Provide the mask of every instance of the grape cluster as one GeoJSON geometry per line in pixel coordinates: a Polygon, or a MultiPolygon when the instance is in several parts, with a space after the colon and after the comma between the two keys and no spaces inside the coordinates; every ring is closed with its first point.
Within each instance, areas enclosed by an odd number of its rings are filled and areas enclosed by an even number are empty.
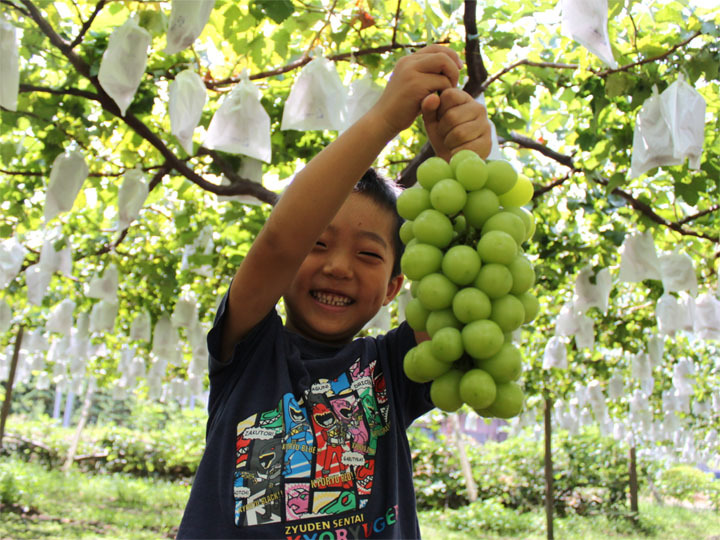
{"type": "Polygon", "coordinates": [[[470,150],[460,150],[448,162],[440,157],[429,158],[417,168],[418,184],[404,191],[397,199],[398,212],[405,220],[399,232],[406,247],[401,260],[402,271],[411,281],[412,298],[406,306],[406,320],[414,330],[428,333],[431,339],[420,343],[404,357],[404,371],[412,381],[432,382],[430,393],[435,407],[454,412],[465,402],[482,416],[508,418],[518,415],[523,407],[524,393],[516,382],[522,371],[522,353],[512,342],[512,332],[535,318],[539,309],[537,298],[529,291],[536,281],[533,266],[523,253],[521,245],[533,236],[535,226],[532,214],[522,207],[532,200],[533,188],[528,179],[519,175],[506,160],[486,161],[470,150]]]}

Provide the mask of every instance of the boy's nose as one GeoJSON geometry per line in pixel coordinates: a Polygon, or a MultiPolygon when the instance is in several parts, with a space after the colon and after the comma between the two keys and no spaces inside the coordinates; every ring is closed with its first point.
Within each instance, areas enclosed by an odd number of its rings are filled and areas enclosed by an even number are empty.
{"type": "Polygon", "coordinates": [[[337,279],[347,279],[352,277],[352,266],[348,256],[341,254],[335,254],[327,257],[323,266],[323,271],[324,273],[337,279]]]}

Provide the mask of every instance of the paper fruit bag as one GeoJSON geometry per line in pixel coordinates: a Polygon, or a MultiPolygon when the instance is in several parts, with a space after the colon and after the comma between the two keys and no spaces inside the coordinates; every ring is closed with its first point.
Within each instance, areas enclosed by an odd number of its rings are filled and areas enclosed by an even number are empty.
{"type": "Polygon", "coordinates": [[[108,46],[103,55],[98,74],[98,79],[103,90],[115,101],[123,116],[132,101],[145,71],[151,39],[149,32],[138,25],[134,19],[130,18],[121,26],[114,30],[109,39],[108,46]]]}
{"type": "Polygon", "coordinates": [[[683,162],[687,158],[691,169],[699,169],[704,139],[704,130],[706,103],[701,94],[684,81],[682,75],[660,95],[662,111],[670,132],[673,148],[673,157],[683,162]]]}
{"type": "Polygon", "coordinates": [[[383,89],[373,82],[372,78],[368,73],[365,76],[351,83],[347,103],[346,128],[351,126],[377,103],[383,91],[383,89]]]}
{"type": "Polygon", "coordinates": [[[562,34],[582,45],[611,68],[616,68],[618,65],[613,56],[608,35],[608,0],[562,0],[562,34]]]}
{"type": "Polygon", "coordinates": [[[270,118],[260,102],[261,95],[259,90],[249,79],[248,73],[244,70],[241,80],[225,98],[219,108],[212,117],[204,144],[206,147],[236,154],[242,154],[266,162],[271,162],[271,147],[270,118]]]}
{"type": "Polygon", "coordinates": [[[12,111],[17,110],[17,101],[19,86],[19,60],[17,31],[14,25],[13,25],[0,14],[0,75],[0,106],[12,111]]]}
{"type": "Polygon", "coordinates": [[[281,125],[281,130],[343,130],[346,111],[347,92],[342,83],[332,62],[322,57],[316,57],[302,69],[290,92],[289,96],[285,104],[281,125]]]}
{"type": "Polygon", "coordinates": [[[16,237],[13,237],[0,242],[0,288],[4,289],[18,274],[21,270],[23,261],[27,252],[23,245],[18,241],[16,237]]]}
{"type": "Polygon", "coordinates": [[[54,161],[51,170],[44,208],[44,218],[46,222],[61,213],[71,210],[80,189],[89,172],[88,166],[79,152],[71,151],[57,156],[54,161]]]}
{"type": "Polygon", "coordinates": [[[655,249],[654,240],[650,232],[632,234],[626,237],[620,249],[621,257],[619,273],[618,279],[623,282],[638,282],[647,279],[661,279],[659,260],[655,249]]]}
{"type": "Polygon", "coordinates": [[[664,114],[662,102],[656,87],[653,87],[653,95],[646,100],[637,116],[634,130],[632,155],[629,175],[630,179],[638,177],[647,171],[659,166],[669,166],[681,164],[683,160],[676,156],[671,132],[664,114]]]}
{"type": "Polygon", "coordinates": [[[118,230],[125,230],[139,215],[139,213],[147,197],[149,188],[141,169],[134,168],[125,173],[123,183],[119,189],[118,198],[118,230]]]}
{"type": "Polygon", "coordinates": [[[201,118],[203,108],[207,99],[207,90],[200,76],[190,68],[179,73],[169,87],[169,113],[171,124],[171,131],[177,138],[183,148],[188,154],[193,155],[193,145],[192,141],[193,133],[201,118]]]}
{"type": "Polygon", "coordinates": [[[201,33],[208,21],[212,10],[215,4],[215,0],[172,0],[171,11],[168,27],[166,48],[163,50],[167,54],[174,54],[192,45],[193,43],[201,33]]]}

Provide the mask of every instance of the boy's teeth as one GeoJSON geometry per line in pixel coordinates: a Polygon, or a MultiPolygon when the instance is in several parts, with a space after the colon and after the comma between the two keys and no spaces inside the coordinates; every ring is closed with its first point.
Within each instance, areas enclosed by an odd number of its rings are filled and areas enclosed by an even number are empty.
{"type": "Polygon", "coordinates": [[[353,301],[349,298],[344,296],[320,292],[315,291],[317,292],[313,292],[313,297],[320,302],[324,304],[335,306],[344,306],[349,305],[353,301]]]}

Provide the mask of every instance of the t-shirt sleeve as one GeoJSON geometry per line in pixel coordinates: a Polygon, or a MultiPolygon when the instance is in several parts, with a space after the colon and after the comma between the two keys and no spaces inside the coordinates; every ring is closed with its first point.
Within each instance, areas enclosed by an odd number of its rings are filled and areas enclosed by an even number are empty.
{"type": "Polygon", "coordinates": [[[401,409],[406,428],[417,418],[430,410],[434,407],[430,399],[430,383],[417,383],[408,379],[404,372],[403,363],[405,355],[416,343],[414,332],[408,323],[404,322],[383,337],[388,353],[388,367],[390,371],[393,389],[397,402],[401,409]]]}

